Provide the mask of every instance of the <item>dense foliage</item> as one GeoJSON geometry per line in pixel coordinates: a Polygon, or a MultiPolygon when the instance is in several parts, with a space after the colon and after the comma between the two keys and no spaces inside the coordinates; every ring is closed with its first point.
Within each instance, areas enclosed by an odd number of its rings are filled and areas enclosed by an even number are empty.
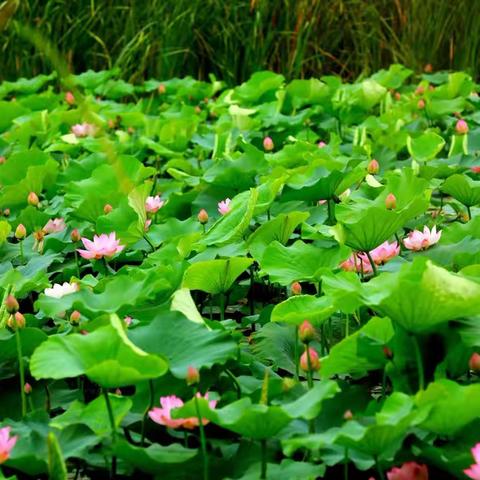
{"type": "Polygon", "coordinates": [[[184,78],[133,86],[115,77],[115,71],[89,72],[66,79],[72,91],[54,89],[55,74],[0,84],[0,257],[0,390],[0,463],[5,477],[64,479],[71,472],[77,478],[119,477],[176,479],[193,478],[384,479],[428,478],[466,478],[462,472],[475,462],[470,451],[480,440],[480,354],[480,179],[480,102],[474,81],[465,73],[434,73],[417,78],[403,66],[394,65],[352,85],[334,77],[286,82],[283,76],[263,70],[236,88],[184,78]]]}
{"type": "Polygon", "coordinates": [[[368,75],[397,61],[421,71],[425,65],[432,64],[435,69],[469,70],[472,75],[478,75],[478,58],[480,50],[480,2],[473,0],[205,0],[82,0],[8,0],[0,5],[0,44],[2,48],[2,64],[0,80],[12,80],[44,73],[52,68],[51,49],[37,38],[32,44],[32,36],[41,35],[59,49],[73,71],[80,72],[90,68],[98,70],[120,66],[123,80],[138,82],[148,77],[163,78],[189,75],[205,80],[210,72],[232,85],[245,81],[256,71],[266,69],[282,72],[289,79],[333,73],[352,79],[360,75],[368,75]]]}

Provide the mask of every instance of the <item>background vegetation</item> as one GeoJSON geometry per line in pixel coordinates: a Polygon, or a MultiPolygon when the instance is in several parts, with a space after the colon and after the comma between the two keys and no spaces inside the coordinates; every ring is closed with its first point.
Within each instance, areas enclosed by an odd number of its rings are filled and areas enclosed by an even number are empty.
{"type": "Polygon", "coordinates": [[[436,69],[451,68],[477,74],[480,42],[480,0],[153,0],[9,0],[6,4],[17,6],[16,11],[0,34],[1,56],[0,80],[49,72],[52,68],[45,54],[20,35],[20,26],[30,26],[50,39],[63,53],[74,73],[90,68],[97,70],[120,66],[125,80],[138,81],[145,77],[168,78],[190,74],[201,79],[212,73],[232,84],[243,81],[258,69],[269,69],[280,72],[290,78],[335,73],[350,79],[362,74],[368,74],[393,62],[399,62],[419,70],[429,63],[436,69]]]}

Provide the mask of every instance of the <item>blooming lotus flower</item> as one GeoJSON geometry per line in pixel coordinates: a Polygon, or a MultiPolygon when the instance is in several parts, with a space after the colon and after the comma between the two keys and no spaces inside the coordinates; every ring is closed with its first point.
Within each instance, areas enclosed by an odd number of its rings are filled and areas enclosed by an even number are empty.
{"type": "Polygon", "coordinates": [[[76,292],[80,289],[78,283],[71,283],[65,282],[62,284],[54,284],[52,288],[46,288],[44,292],[45,295],[54,298],[62,298],[63,296],[71,294],[76,292]]]}
{"type": "Polygon", "coordinates": [[[428,470],[426,465],[421,465],[414,462],[406,462],[399,468],[394,466],[387,474],[388,480],[428,480],[428,470]]]}
{"type": "Polygon", "coordinates": [[[145,204],[145,208],[148,213],[155,213],[163,206],[165,202],[161,199],[159,195],[154,196],[156,197],[151,196],[147,197],[145,204]]]}
{"type": "Polygon", "coordinates": [[[400,254],[400,248],[397,242],[390,243],[387,241],[381,244],[381,245],[370,251],[370,254],[374,263],[378,265],[385,264],[387,261],[396,256],[400,254]]]}
{"type": "Polygon", "coordinates": [[[226,198],[226,199],[218,203],[218,211],[221,215],[225,215],[230,212],[231,208],[230,206],[231,200],[230,198],[226,198]]]}
{"type": "MultiPolygon", "coordinates": [[[[464,470],[464,473],[470,478],[476,480],[480,480],[480,443],[477,443],[471,450],[473,456],[476,464],[472,464],[469,468],[464,470]]],[[[0,464],[1,462],[1,457],[0,459],[0,464]]]]}
{"type": "Polygon", "coordinates": [[[83,258],[90,259],[100,259],[104,257],[110,257],[122,251],[126,246],[120,244],[118,239],[117,241],[115,232],[108,234],[94,235],[93,241],[82,237],[81,240],[87,250],[77,248],[77,250],[83,258]]]}
{"type": "MultiPolygon", "coordinates": [[[[184,403],[182,400],[174,395],[169,396],[160,397],[161,408],[155,407],[148,412],[150,418],[156,423],[172,428],[176,428],[183,427],[189,429],[193,429],[199,425],[198,419],[197,417],[193,417],[174,419],[171,418],[171,410],[182,407],[184,403]]],[[[215,408],[217,402],[214,400],[208,402],[211,409],[215,408]]],[[[208,393],[203,397],[197,392],[197,398],[204,398],[208,401],[208,393]]],[[[205,425],[210,422],[206,419],[202,419],[202,424],[205,425]]]]}
{"type": "Polygon", "coordinates": [[[15,445],[17,440],[17,436],[10,437],[10,427],[5,427],[0,429],[0,464],[1,464],[8,460],[11,452],[15,445]]]}
{"type": "Polygon", "coordinates": [[[407,238],[404,239],[403,242],[406,248],[414,251],[418,251],[426,249],[435,244],[440,240],[442,231],[437,232],[435,225],[431,230],[426,226],[424,226],[423,233],[417,230],[415,230],[409,233],[407,238]]]}
{"type": "Polygon", "coordinates": [[[55,218],[54,220],[50,219],[43,228],[43,230],[45,234],[49,234],[63,231],[66,227],[66,226],[65,222],[63,218],[55,218]]]}
{"type": "Polygon", "coordinates": [[[86,122],[82,123],[73,125],[71,128],[72,133],[78,138],[79,137],[93,136],[95,134],[96,130],[95,126],[86,122]]]}
{"type": "Polygon", "coordinates": [[[362,253],[354,253],[346,260],[340,264],[340,268],[346,271],[355,271],[359,273],[361,272],[365,274],[374,272],[372,266],[366,254],[362,253]]]}

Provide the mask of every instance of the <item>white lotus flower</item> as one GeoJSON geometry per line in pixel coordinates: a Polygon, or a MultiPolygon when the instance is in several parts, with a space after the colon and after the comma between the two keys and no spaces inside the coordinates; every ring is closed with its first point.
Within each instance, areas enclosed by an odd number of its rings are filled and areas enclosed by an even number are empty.
{"type": "Polygon", "coordinates": [[[46,288],[44,292],[45,295],[50,297],[57,298],[61,298],[66,295],[74,293],[78,291],[79,287],[78,283],[71,284],[67,282],[62,283],[64,284],[54,284],[52,288],[46,288]]]}

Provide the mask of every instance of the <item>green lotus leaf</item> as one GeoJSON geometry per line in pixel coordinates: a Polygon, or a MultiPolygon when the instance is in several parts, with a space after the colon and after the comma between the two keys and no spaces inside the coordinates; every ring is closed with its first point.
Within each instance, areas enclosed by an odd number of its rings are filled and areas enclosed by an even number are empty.
{"type": "Polygon", "coordinates": [[[122,323],[116,315],[111,315],[109,324],[86,335],[72,334],[67,336],[53,335],[36,349],[31,358],[30,369],[33,376],[37,379],[59,379],[85,375],[93,381],[106,388],[112,388],[134,384],[147,379],[157,378],[166,373],[168,366],[167,361],[158,356],[146,353],[134,345],[127,337],[122,323]]]}
{"type": "Polygon", "coordinates": [[[445,181],[441,187],[442,191],[450,195],[467,207],[471,207],[480,203],[480,181],[475,181],[465,175],[459,174],[454,174],[445,181]]]}
{"type": "Polygon", "coordinates": [[[369,282],[364,289],[364,295],[365,303],[371,306],[377,311],[390,318],[411,333],[420,333],[434,329],[438,325],[462,317],[480,314],[480,284],[458,274],[452,273],[435,265],[429,260],[423,257],[418,257],[411,263],[406,264],[397,273],[383,273],[369,282]]]}
{"type": "Polygon", "coordinates": [[[429,161],[436,157],[439,152],[443,149],[445,142],[443,138],[433,131],[429,131],[424,133],[423,133],[417,137],[413,137],[409,136],[407,139],[407,146],[409,153],[415,160],[423,162],[429,161]]]}
{"type": "Polygon", "coordinates": [[[183,281],[183,287],[193,290],[199,290],[214,294],[223,293],[227,291],[238,277],[253,263],[253,260],[248,258],[234,258],[200,261],[193,264],[186,270],[183,281]]]}
{"type": "Polygon", "coordinates": [[[321,297],[317,297],[309,295],[297,295],[291,297],[275,306],[272,311],[271,316],[271,321],[276,322],[283,322],[295,325],[300,325],[303,321],[307,319],[315,325],[319,325],[329,318],[336,309],[333,304],[331,299],[325,296],[321,297]]]}

